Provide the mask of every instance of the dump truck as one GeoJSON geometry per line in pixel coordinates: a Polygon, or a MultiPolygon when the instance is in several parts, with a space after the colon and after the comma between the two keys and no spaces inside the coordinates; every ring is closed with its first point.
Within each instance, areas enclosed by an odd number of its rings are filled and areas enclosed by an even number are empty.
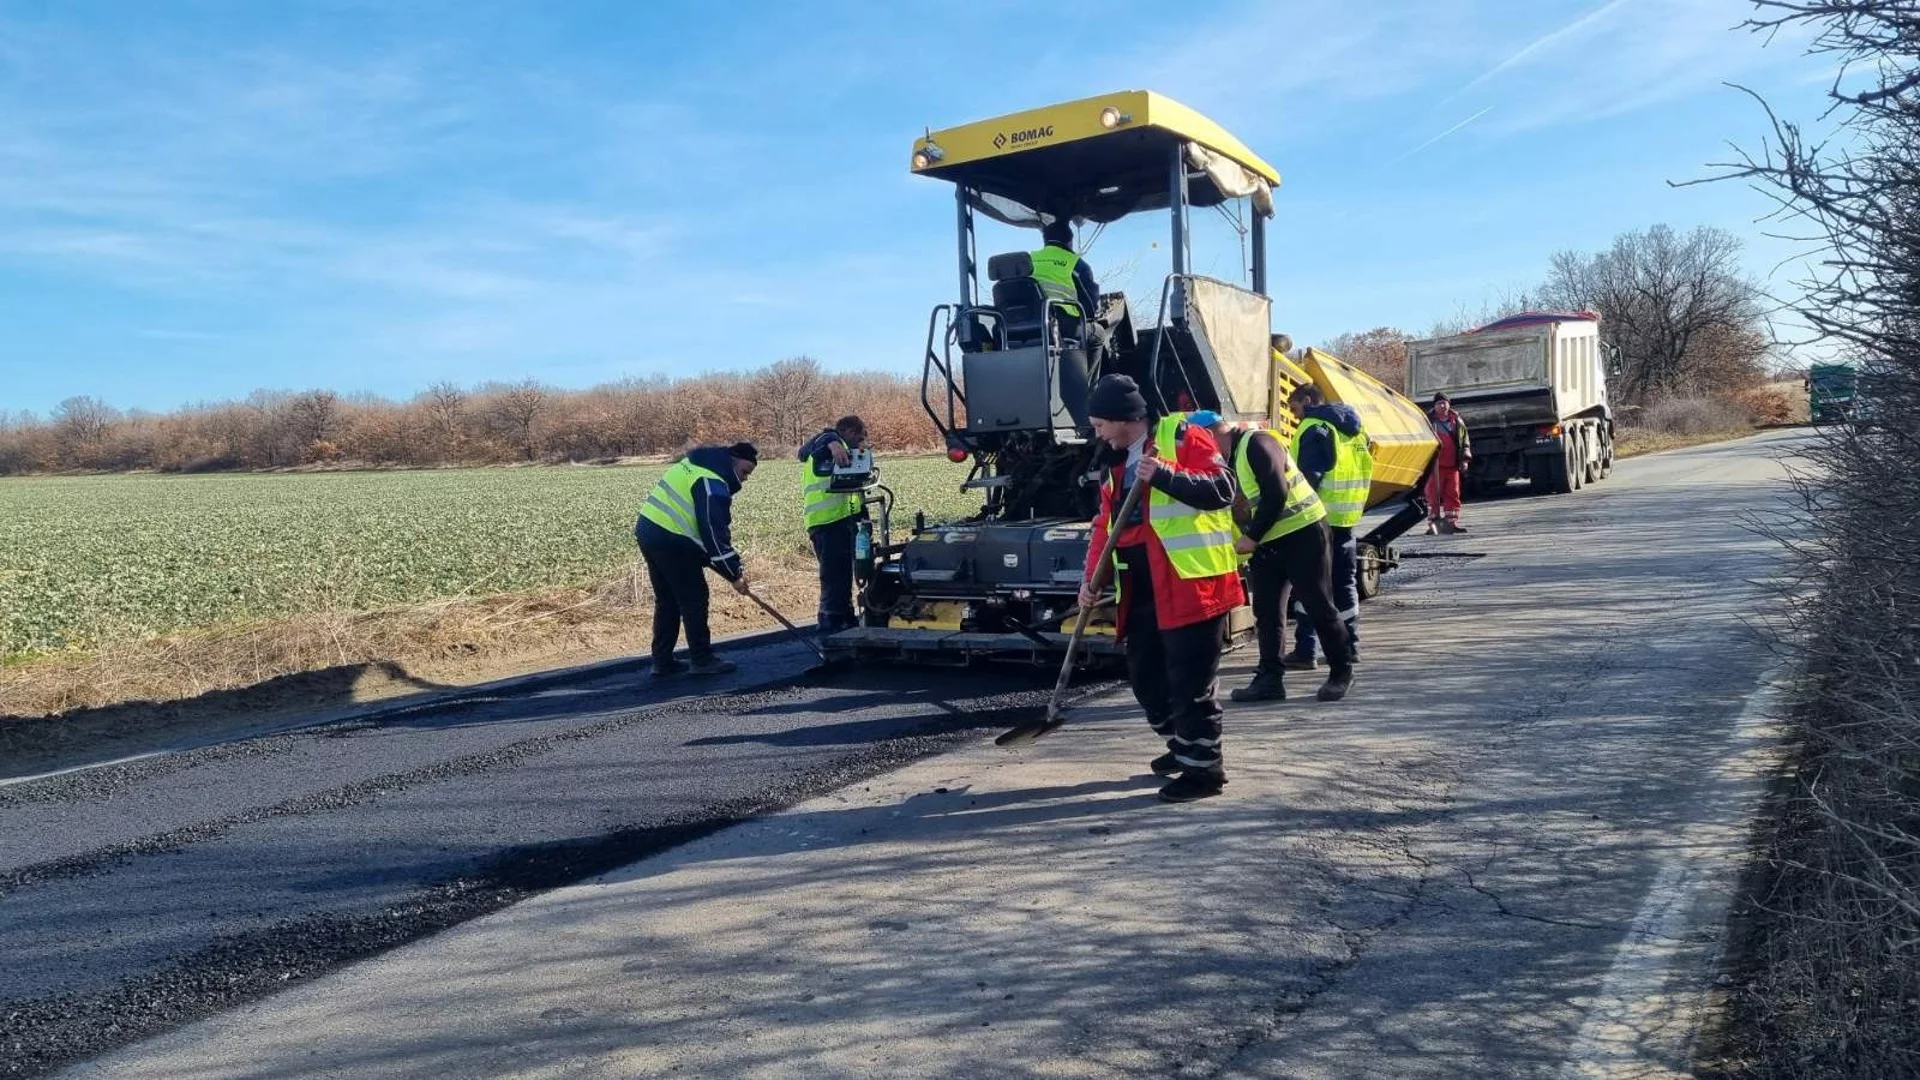
{"type": "Polygon", "coordinates": [[[1858,371],[1852,365],[1841,363],[1816,363],[1811,366],[1805,384],[1809,397],[1809,414],[1813,423],[1818,424],[1847,420],[1852,414],[1857,391],[1858,371]]]}
{"type": "MultiPolygon", "coordinates": [[[[961,489],[980,495],[979,509],[957,520],[934,521],[880,499],[876,538],[856,566],[861,624],[824,640],[829,657],[954,664],[985,658],[1058,663],[1068,644],[1062,621],[1075,616],[1101,477],[1085,398],[1089,386],[1111,372],[1137,380],[1156,417],[1207,408],[1234,423],[1293,425],[1282,406],[1291,387],[1308,380],[1359,409],[1378,447],[1380,499],[1407,498],[1434,456],[1434,439],[1418,406],[1329,355],[1309,353],[1299,365],[1285,357],[1271,328],[1265,236],[1280,175],[1239,140],[1195,111],[1154,92],[1128,90],[927,133],[912,145],[910,171],[952,185],[958,291],[931,309],[924,346],[921,403],[944,439],[961,489]],[[1085,317],[1090,333],[1061,333],[1059,305],[1035,279],[1031,255],[1040,238],[981,260],[980,243],[984,222],[1035,230],[1064,219],[1081,229],[1076,251],[1110,222],[1140,214],[1166,214],[1170,268],[1155,295],[1104,294],[1085,317]],[[1246,251],[1243,281],[1231,282],[1195,273],[1189,263],[1194,211],[1216,210],[1238,226],[1246,251]]],[[[1080,654],[1093,662],[1118,654],[1110,605],[1095,610],[1080,654]]],[[[1367,537],[1367,567],[1372,583],[1394,563],[1393,531],[1383,526],[1367,537]]],[[[1252,616],[1244,607],[1229,618],[1229,633],[1236,641],[1251,633],[1252,616]]],[[[1421,514],[1389,518],[1403,533],[1421,514]]]]}
{"type": "Polygon", "coordinates": [[[1474,460],[1463,481],[1468,495],[1487,495],[1514,480],[1527,480],[1536,493],[1567,493],[1609,476],[1614,459],[1614,420],[1607,393],[1608,372],[1618,369],[1614,350],[1602,341],[1597,312],[1531,312],[1510,316],[1458,335],[1412,342],[1408,346],[1407,386],[1410,396],[1426,405],[1443,393],[1468,426],[1474,460]]]}

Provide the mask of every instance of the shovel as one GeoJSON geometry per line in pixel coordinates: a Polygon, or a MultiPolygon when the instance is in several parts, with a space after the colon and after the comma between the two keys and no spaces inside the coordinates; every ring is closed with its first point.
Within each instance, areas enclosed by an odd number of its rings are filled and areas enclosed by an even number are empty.
{"type": "MultiPolygon", "coordinates": [[[[995,745],[1005,747],[1015,747],[1027,745],[1061,726],[1065,721],[1062,700],[1073,671],[1076,653],[1092,612],[1092,605],[1082,605],[1078,611],[1059,673],[1044,716],[1038,721],[1012,728],[996,738],[995,745]]],[[[1092,591],[1098,594],[1104,587],[1122,525],[1129,519],[1147,484],[1136,482],[1130,489],[1109,529],[1095,565],[1092,591]]]]}
{"type": "Polygon", "coordinates": [[[808,669],[809,675],[840,670],[846,666],[846,660],[830,660],[818,644],[775,608],[749,589],[744,594],[803,644],[819,658],[819,663],[808,669]]]}

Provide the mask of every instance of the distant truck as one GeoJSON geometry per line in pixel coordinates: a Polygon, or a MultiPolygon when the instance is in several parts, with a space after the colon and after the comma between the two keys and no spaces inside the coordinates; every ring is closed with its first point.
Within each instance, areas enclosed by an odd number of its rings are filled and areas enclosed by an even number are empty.
{"type": "Polygon", "coordinates": [[[1845,420],[1851,416],[1857,392],[1858,372],[1852,365],[1842,363],[1812,364],[1806,382],[1809,399],[1809,412],[1812,422],[1817,424],[1845,420]]]}
{"type": "Polygon", "coordinates": [[[1536,493],[1566,493],[1609,475],[1613,461],[1613,421],[1606,384],[1614,353],[1599,338],[1598,314],[1550,312],[1514,315],[1461,334],[1409,343],[1407,378],[1408,394],[1424,407],[1443,392],[1466,423],[1471,437],[1473,464],[1463,480],[1468,494],[1486,494],[1516,479],[1527,479],[1536,493]]]}

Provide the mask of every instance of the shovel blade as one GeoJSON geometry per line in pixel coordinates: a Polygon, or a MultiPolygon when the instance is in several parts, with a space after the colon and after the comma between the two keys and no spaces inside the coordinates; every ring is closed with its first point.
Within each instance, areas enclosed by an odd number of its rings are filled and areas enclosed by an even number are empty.
{"type": "Polygon", "coordinates": [[[1006,747],[1019,747],[1031,744],[1040,738],[1062,726],[1065,721],[1064,715],[1050,712],[1047,716],[1038,721],[1012,728],[998,736],[995,741],[995,746],[1006,747]]]}

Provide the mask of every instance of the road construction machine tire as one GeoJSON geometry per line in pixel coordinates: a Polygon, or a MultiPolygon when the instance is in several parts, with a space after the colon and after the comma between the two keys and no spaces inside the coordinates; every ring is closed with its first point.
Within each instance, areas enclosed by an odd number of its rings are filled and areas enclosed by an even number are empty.
{"type": "Polygon", "coordinates": [[[1355,548],[1357,590],[1361,600],[1370,600],[1380,593],[1382,572],[1381,553],[1373,544],[1360,543],[1355,548]]]}

